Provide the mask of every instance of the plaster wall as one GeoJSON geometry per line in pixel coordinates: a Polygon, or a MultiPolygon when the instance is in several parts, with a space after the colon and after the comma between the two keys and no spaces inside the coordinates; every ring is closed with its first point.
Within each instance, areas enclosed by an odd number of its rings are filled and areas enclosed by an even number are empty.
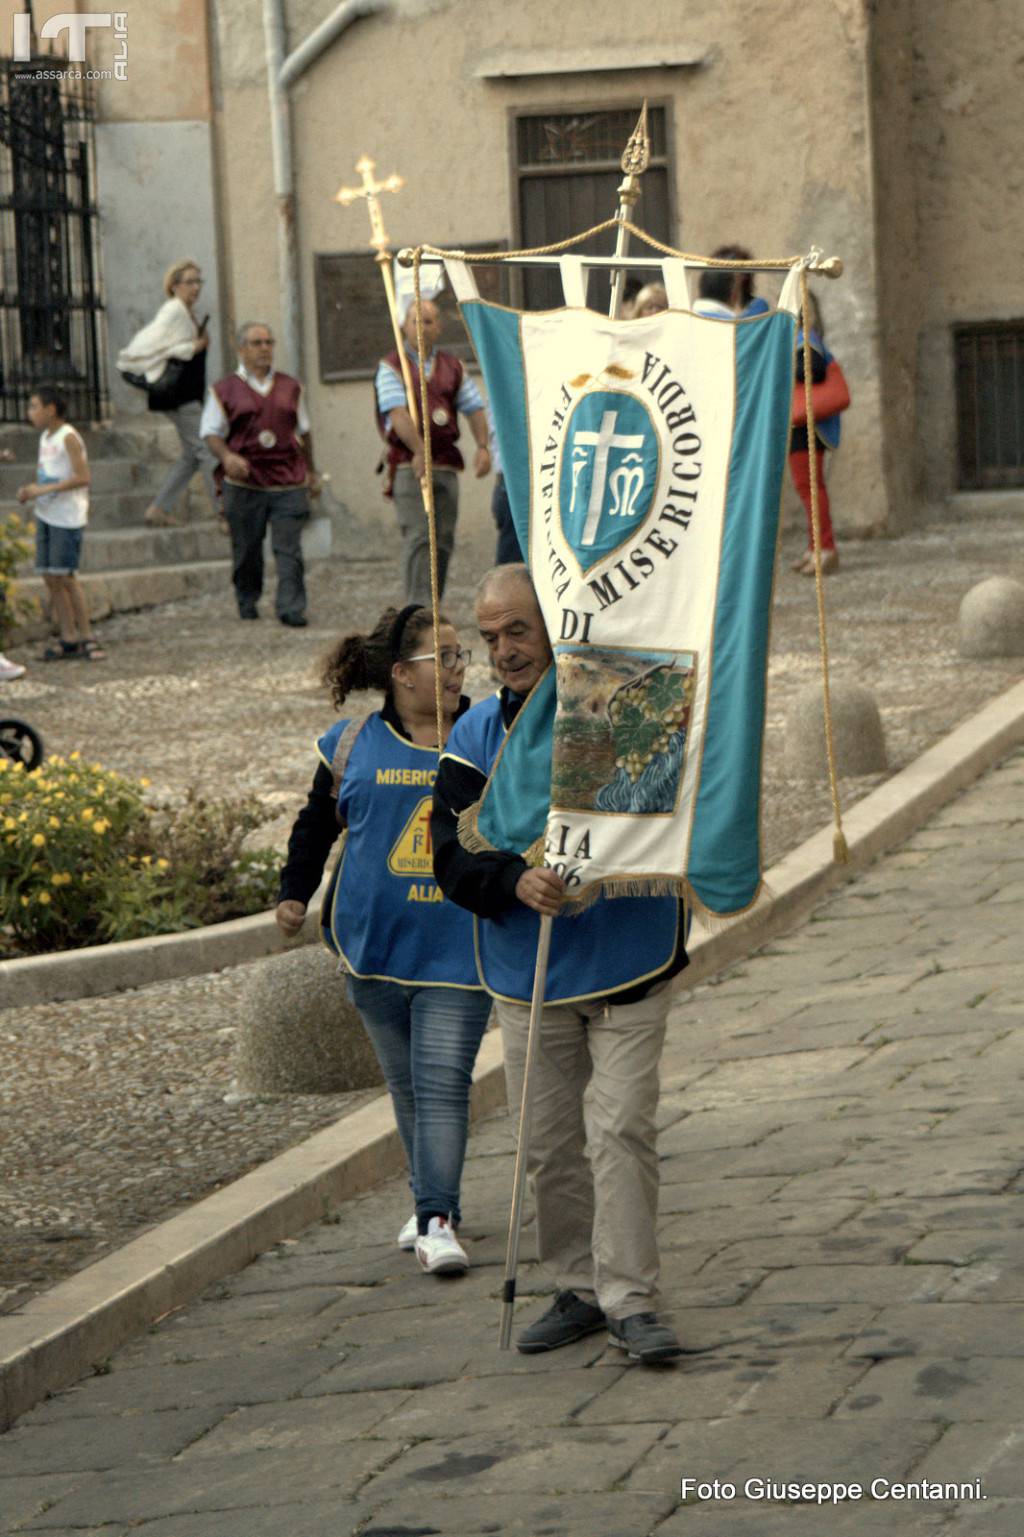
{"type": "MultiPolygon", "coordinates": [[[[556,10],[545,0],[521,0],[514,8],[495,0],[433,0],[361,21],[346,32],[293,89],[292,102],[307,381],[320,457],[345,500],[361,508],[379,506],[369,383],[322,385],[318,379],[313,253],[359,249],[368,235],[364,209],[341,209],[332,199],[361,153],[371,154],[383,175],[397,169],[409,184],[385,205],[394,246],[425,240],[440,244],[517,238],[510,132],[516,111],[629,106],[644,97],[668,105],[679,244],[699,252],[732,238],[767,256],[793,254],[815,242],[845,259],[847,276],[821,293],[832,346],[844,364],[856,400],[830,482],[841,531],[871,529],[888,521],[877,424],[880,392],[866,86],[867,22],[863,0],[834,0],[816,10],[812,28],[799,0],[754,0],[742,9],[696,0],[681,12],[674,0],[653,0],[631,24],[629,43],[656,51],[664,38],[708,48],[707,63],[697,68],[480,81],[472,73],[482,54],[502,48],[613,50],[622,33],[622,8],[610,0],[571,0],[556,10]]],[[[275,227],[262,36],[254,0],[223,0],[217,9],[218,88],[216,122],[223,172],[221,213],[231,254],[229,310],[236,320],[257,314],[279,324],[275,227]]],[[[289,9],[289,46],[295,48],[333,5],[294,2],[289,9]]],[[[490,484],[465,486],[464,506],[472,517],[484,517],[490,484]]]]}
{"type": "Polygon", "coordinates": [[[918,344],[921,331],[918,208],[916,164],[911,135],[905,130],[913,117],[914,65],[913,0],[872,0],[869,66],[874,192],[879,338],[880,434],[884,480],[888,493],[888,533],[898,533],[911,527],[918,502],[919,482],[917,427],[918,344]]]}
{"type": "MultiPolygon", "coordinates": [[[[925,494],[932,503],[945,501],[956,490],[956,430],[952,336],[953,323],[999,319],[1024,319],[1024,270],[1018,257],[1024,243],[1024,10],[1018,0],[980,0],[970,5],[936,5],[914,0],[915,54],[913,141],[917,180],[920,241],[920,278],[916,300],[920,326],[918,424],[925,494]]],[[[974,492],[971,505],[982,505],[985,499],[974,492]]],[[[1004,506],[1006,494],[994,493],[1004,506]]]]}

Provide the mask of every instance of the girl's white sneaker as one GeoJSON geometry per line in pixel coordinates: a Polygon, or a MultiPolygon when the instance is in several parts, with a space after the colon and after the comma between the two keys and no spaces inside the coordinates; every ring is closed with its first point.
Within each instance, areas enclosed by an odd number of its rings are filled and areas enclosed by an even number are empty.
{"type": "Polygon", "coordinates": [[[429,1222],[427,1234],[417,1236],[415,1244],[416,1255],[423,1270],[430,1274],[463,1274],[469,1269],[469,1260],[446,1217],[432,1217],[429,1222]]]}
{"type": "Polygon", "coordinates": [[[414,1213],[402,1227],[397,1238],[397,1246],[404,1251],[411,1251],[415,1250],[418,1233],[418,1220],[414,1213]]]}

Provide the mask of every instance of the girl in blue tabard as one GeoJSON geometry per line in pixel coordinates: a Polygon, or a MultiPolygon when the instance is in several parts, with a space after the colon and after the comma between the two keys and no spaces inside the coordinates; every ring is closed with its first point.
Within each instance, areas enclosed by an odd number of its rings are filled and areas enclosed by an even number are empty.
{"type": "Polygon", "coordinates": [[[294,823],[280,887],[276,921],[286,936],[297,933],[339,830],[345,828],[345,844],[320,918],[325,942],[341,958],[350,998],[362,1018],[384,1072],[409,1165],[416,1210],[397,1237],[400,1248],[413,1250],[428,1273],[459,1273],[470,1263],[457,1237],[460,1181],[466,1146],[472,1069],[492,1005],[476,975],[471,914],[444,899],[433,877],[430,808],[438,758],[435,665],[440,668],[445,740],[454,720],[470,706],[460,689],[470,653],[460,650],[455,629],[442,618],[436,658],[431,613],[412,604],[400,612],[386,611],[370,634],[348,635],[325,659],[322,678],[339,710],[351,692],[380,689],[384,706],[363,720],[340,719],[316,742],[320,761],[306,805],[294,823]]]}

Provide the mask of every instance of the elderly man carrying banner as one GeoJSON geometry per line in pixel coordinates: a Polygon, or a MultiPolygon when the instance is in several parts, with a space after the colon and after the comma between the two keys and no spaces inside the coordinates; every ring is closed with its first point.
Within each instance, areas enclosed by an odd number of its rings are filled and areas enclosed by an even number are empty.
{"type": "MultiPolygon", "coordinates": [[[[607,1326],[613,1342],[641,1361],[664,1361],[682,1354],[672,1330],[655,1317],[659,1263],[655,1231],[658,1185],[655,1126],[659,1068],[669,1001],[668,981],[687,964],[683,907],[675,898],[599,900],[578,916],[555,923],[535,1082],[535,1102],[529,1164],[535,1196],[540,1260],[557,1275],[559,1288],[553,1306],[517,1338],[521,1353],[546,1352],[607,1326]],[[588,1126],[584,1127],[583,1092],[593,1086],[588,1126]]],[[[434,805],[435,872],[447,896],[476,914],[482,980],[495,997],[504,1043],[509,1105],[520,1103],[539,918],[559,911],[567,883],[553,868],[533,868],[515,851],[468,851],[458,843],[458,815],[480,800],[508,729],[552,662],[552,651],[526,566],[508,565],[494,568],[480,583],[476,604],[477,623],[503,687],[498,695],[472,708],[454,729],[439,768],[434,805]]]]}
{"type": "Polygon", "coordinates": [[[681,900],[715,914],[737,913],[756,899],[761,884],[760,791],[769,615],[788,424],[801,262],[793,264],[775,312],[732,324],[695,314],[683,259],[662,262],[669,310],[624,323],[588,310],[578,259],[561,258],[565,309],[521,315],[481,302],[465,263],[446,252],[446,266],[487,381],[520,546],[527,551],[533,590],[507,568],[484,582],[477,619],[505,687],[500,697],[468,712],[450,739],[437,782],[436,833],[438,879],[453,899],[475,910],[480,977],[497,999],[513,1091],[521,1060],[540,915],[552,915],[550,964],[540,1013],[531,1152],[541,1258],[561,1273],[554,1307],[519,1339],[520,1350],[547,1350],[608,1323],[612,1340],[640,1360],[668,1360],[681,1347],[654,1315],[656,1276],[654,1111],[669,978],[684,965],[681,900]],[[591,1084],[585,1133],[582,1096],[591,1084]]]}

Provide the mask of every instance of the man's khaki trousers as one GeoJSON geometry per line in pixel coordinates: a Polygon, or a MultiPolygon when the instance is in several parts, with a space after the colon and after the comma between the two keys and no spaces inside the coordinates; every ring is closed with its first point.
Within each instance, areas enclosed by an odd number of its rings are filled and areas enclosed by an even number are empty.
{"type": "MultiPolygon", "coordinates": [[[[659,1088],[659,1063],[664,1041],[669,998],[668,984],[662,984],[638,1003],[621,1005],[598,1000],[544,1007],[532,1086],[532,1120],[527,1166],[535,1203],[539,1259],[555,1275],[559,1289],[571,1289],[586,1300],[597,1302],[611,1319],[656,1309],[659,1262],[656,1238],[658,1176],[655,1121],[659,1088]]],[[[509,1110],[518,1125],[530,1010],[523,1004],[496,1002],[503,1037],[509,1110]]]]}

